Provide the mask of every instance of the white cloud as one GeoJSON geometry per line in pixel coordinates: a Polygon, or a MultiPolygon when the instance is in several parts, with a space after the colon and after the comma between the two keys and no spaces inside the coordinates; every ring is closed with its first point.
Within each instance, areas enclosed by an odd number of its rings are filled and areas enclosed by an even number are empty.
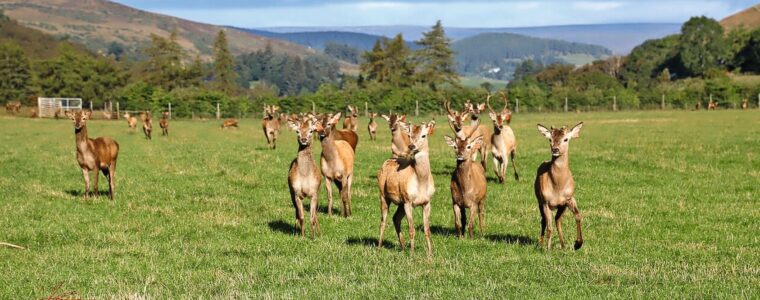
{"type": "Polygon", "coordinates": [[[626,4],[619,2],[607,2],[585,1],[573,2],[573,7],[579,10],[592,11],[604,11],[613,10],[624,6],[626,4]]]}

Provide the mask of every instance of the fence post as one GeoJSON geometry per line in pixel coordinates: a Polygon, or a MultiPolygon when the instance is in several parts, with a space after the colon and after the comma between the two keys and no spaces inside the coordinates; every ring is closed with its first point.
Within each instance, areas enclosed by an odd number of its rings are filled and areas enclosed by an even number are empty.
{"type": "Polygon", "coordinates": [[[709,94],[709,101],[712,102],[713,100],[712,94],[709,94]]]}
{"type": "Polygon", "coordinates": [[[568,99],[569,98],[565,97],[564,110],[564,112],[568,112],[568,99]]]}
{"type": "Polygon", "coordinates": [[[217,101],[216,108],[216,118],[217,120],[220,119],[220,109],[219,104],[217,101]]]}
{"type": "Polygon", "coordinates": [[[616,96],[617,95],[613,95],[613,111],[617,111],[616,96]]]}
{"type": "Polygon", "coordinates": [[[419,116],[419,102],[417,99],[416,101],[415,116],[419,116]]]}
{"type": "Polygon", "coordinates": [[[665,96],[663,92],[661,99],[661,109],[664,110],[665,108],[665,96]]]}
{"type": "Polygon", "coordinates": [[[519,113],[519,98],[515,98],[516,102],[516,108],[515,112],[518,113],[519,113]]]}
{"type": "Polygon", "coordinates": [[[368,103],[366,100],[365,102],[365,117],[369,117],[368,107],[368,103]]]}
{"type": "Polygon", "coordinates": [[[116,104],[117,108],[117,113],[116,117],[117,115],[116,119],[119,120],[120,116],[120,106],[118,100],[116,104]]]}
{"type": "Polygon", "coordinates": [[[760,92],[758,95],[758,108],[760,108],[760,92]]]}
{"type": "Polygon", "coordinates": [[[172,117],[172,108],[171,103],[168,103],[168,108],[169,118],[171,121],[172,117]]]}
{"type": "Polygon", "coordinates": [[[93,109],[93,103],[91,100],[89,103],[89,108],[91,112],[93,109]]]}
{"type": "Polygon", "coordinates": [[[315,104],[314,100],[313,102],[312,100],[312,113],[316,113],[315,104]]]}

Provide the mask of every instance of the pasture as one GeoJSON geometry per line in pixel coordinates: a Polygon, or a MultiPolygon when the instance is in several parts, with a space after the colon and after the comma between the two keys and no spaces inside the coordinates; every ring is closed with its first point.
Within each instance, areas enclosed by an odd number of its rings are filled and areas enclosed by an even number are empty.
{"type": "MultiPolygon", "coordinates": [[[[353,217],[340,217],[337,197],[333,217],[326,216],[326,195],[323,184],[319,204],[322,235],[312,240],[295,235],[293,211],[286,179],[288,166],[297,153],[295,134],[283,126],[275,150],[268,150],[258,119],[241,119],[240,129],[219,130],[220,121],[173,121],[169,138],[155,132],[151,142],[139,131],[130,134],[125,121],[88,121],[90,137],[109,135],[121,145],[116,174],[116,201],[109,202],[103,176],[100,185],[101,197],[85,203],[82,198],[84,184],[75,157],[74,136],[71,121],[0,117],[0,241],[23,245],[27,250],[0,247],[0,299],[26,299],[46,297],[61,283],[61,291],[76,291],[84,298],[492,298],[759,298],[760,292],[760,111],[690,111],[542,114],[515,114],[511,123],[518,140],[517,157],[520,182],[508,176],[505,185],[497,184],[489,161],[485,233],[477,232],[474,240],[455,238],[448,179],[455,166],[453,151],[442,140],[452,132],[442,117],[429,144],[436,189],[432,207],[433,259],[426,258],[420,208],[415,208],[416,252],[401,251],[389,220],[383,249],[376,248],[380,216],[376,174],[383,161],[390,156],[390,136],[386,121],[379,119],[378,141],[370,141],[366,130],[367,120],[361,117],[353,193],[353,217]],[[585,121],[580,137],[570,143],[570,164],[577,184],[576,195],[584,220],[584,246],[578,252],[569,248],[544,251],[536,247],[541,224],[532,185],[538,163],[551,158],[548,143],[536,130],[536,125],[571,125],[585,121]]],[[[564,237],[570,246],[575,237],[572,214],[565,214],[564,237]]],[[[319,143],[314,144],[315,157],[320,153],[319,143]]]]}

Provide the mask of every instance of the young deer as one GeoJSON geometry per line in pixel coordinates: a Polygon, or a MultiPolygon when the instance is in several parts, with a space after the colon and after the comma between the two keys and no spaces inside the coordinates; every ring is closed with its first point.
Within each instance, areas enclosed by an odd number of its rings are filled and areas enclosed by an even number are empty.
{"type": "Polygon", "coordinates": [[[19,101],[11,101],[6,103],[6,112],[12,114],[16,114],[20,112],[21,106],[21,102],[19,101]]]}
{"type": "Polygon", "coordinates": [[[239,128],[238,125],[238,121],[235,119],[228,119],[224,121],[223,122],[221,125],[221,129],[229,128],[232,127],[239,128]]]}
{"type": "Polygon", "coordinates": [[[717,101],[709,100],[707,109],[710,110],[716,110],[718,103],[717,105],[717,101]]]}
{"type": "Polygon", "coordinates": [[[487,164],[489,152],[491,152],[492,144],[492,134],[490,130],[486,124],[481,124],[480,119],[480,115],[486,108],[486,103],[472,103],[468,100],[465,104],[465,110],[470,112],[470,126],[475,128],[475,134],[483,137],[483,145],[479,153],[481,154],[481,164],[484,170],[488,169],[487,168],[487,164]]]}
{"type": "Polygon", "coordinates": [[[280,126],[280,120],[278,114],[276,113],[279,109],[279,107],[275,105],[264,105],[266,116],[262,121],[262,128],[266,137],[269,149],[276,149],[276,141],[280,126]]]}
{"type": "Polygon", "coordinates": [[[511,157],[515,180],[519,180],[519,176],[516,167],[515,161],[516,143],[516,139],[511,127],[507,125],[511,117],[511,112],[507,107],[507,101],[500,113],[496,113],[490,105],[490,94],[487,100],[487,105],[490,111],[488,116],[492,119],[494,130],[492,137],[492,147],[491,151],[493,155],[494,170],[500,183],[504,182],[507,166],[511,157]]]}
{"type": "Polygon", "coordinates": [[[125,112],[124,117],[127,121],[129,128],[133,131],[137,130],[136,129],[137,119],[129,113],[127,112],[125,112]]]}
{"type": "Polygon", "coordinates": [[[483,146],[483,137],[479,136],[472,138],[461,139],[445,136],[446,143],[454,149],[456,156],[457,166],[452,175],[450,186],[454,213],[455,225],[458,237],[463,237],[462,230],[462,226],[467,224],[465,214],[466,207],[470,209],[470,223],[468,227],[469,238],[473,238],[474,216],[476,212],[478,215],[479,230],[483,235],[484,211],[484,207],[487,187],[486,182],[485,172],[480,164],[473,163],[473,161],[469,158],[483,146]]]}
{"type": "Polygon", "coordinates": [[[304,216],[303,199],[310,198],[310,218],[312,239],[314,238],[315,230],[319,230],[319,226],[317,218],[317,212],[318,198],[322,177],[317,167],[312,154],[312,134],[316,129],[316,125],[312,119],[308,118],[292,118],[288,123],[289,127],[296,132],[299,147],[297,156],[291,163],[288,176],[288,184],[292,200],[295,210],[295,216],[298,226],[301,230],[301,236],[304,236],[304,216]]]}
{"type": "Polygon", "coordinates": [[[474,162],[477,158],[477,153],[481,153],[481,164],[485,171],[486,160],[488,157],[488,151],[490,151],[491,135],[489,130],[486,136],[481,129],[481,125],[479,125],[480,119],[478,118],[473,119],[469,116],[474,112],[470,108],[466,106],[464,112],[461,113],[457,111],[451,110],[448,100],[445,105],[450,126],[458,138],[465,139],[469,136],[476,135],[483,135],[484,139],[484,147],[481,147],[480,152],[473,153],[472,158],[474,162]],[[470,125],[464,125],[465,120],[471,119],[470,125]]]}
{"type": "Polygon", "coordinates": [[[356,106],[348,105],[348,109],[350,113],[345,116],[345,119],[343,125],[343,129],[347,129],[352,131],[355,132],[358,130],[358,110],[356,106]]]}
{"type": "Polygon", "coordinates": [[[551,211],[557,209],[555,221],[561,247],[564,248],[564,241],[561,226],[561,218],[566,208],[570,208],[575,217],[577,230],[577,238],[574,246],[576,250],[580,249],[583,243],[581,224],[582,217],[577,205],[574,195],[575,183],[569,165],[569,141],[574,138],[578,138],[583,124],[582,121],[569,130],[565,127],[548,129],[539,123],[538,128],[540,133],[550,140],[550,145],[552,156],[551,161],[545,161],[539,166],[534,186],[535,192],[538,202],[539,213],[541,214],[541,233],[538,245],[543,246],[544,240],[544,232],[547,231],[547,242],[546,249],[551,249],[552,227],[551,211]]]}
{"type": "Polygon", "coordinates": [[[99,177],[98,170],[100,170],[108,180],[109,184],[109,196],[112,201],[114,199],[115,185],[115,171],[119,148],[119,144],[114,140],[109,137],[101,137],[94,139],[89,139],[87,131],[86,122],[91,116],[91,111],[79,111],[75,112],[67,111],[64,114],[73,121],[75,136],[76,137],[77,161],[83,173],[85,185],[84,199],[87,200],[90,192],[90,172],[95,171],[94,186],[94,197],[99,196],[98,183],[99,177]]]}
{"type": "Polygon", "coordinates": [[[375,141],[376,139],[376,131],[378,126],[375,120],[375,118],[379,115],[376,113],[369,113],[369,118],[368,129],[369,135],[371,140],[375,141]]]}
{"type": "Polygon", "coordinates": [[[141,113],[141,115],[143,123],[143,131],[147,139],[151,140],[152,125],[152,121],[150,112],[146,111],[145,113],[141,113]]]}
{"type": "MultiPolygon", "coordinates": [[[[358,141],[358,136],[356,132],[348,129],[337,129],[336,127],[337,123],[331,123],[333,124],[331,129],[334,135],[336,140],[344,141],[350,144],[352,150],[353,150],[355,153],[358,141]]],[[[319,120],[321,124],[327,124],[328,122],[333,116],[332,114],[323,114],[318,117],[314,120],[319,120]]]]}
{"type": "Polygon", "coordinates": [[[162,113],[162,117],[160,120],[159,124],[162,130],[162,135],[168,135],[169,133],[169,123],[168,119],[169,115],[169,112],[165,111],[163,112],[162,113]]]}
{"type": "Polygon", "coordinates": [[[395,203],[398,207],[393,217],[393,221],[401,249],[405,249],[405,244],[401,230],[401,222],[405,215],[407,217],[410,242],[410,251],[414,250],[415,231],[413,219],[413,207],[418,206],[423,206],[423,225],[427,246],[427,255],[432,257],[432,244],[430,234],[430,222],[431,200],[435,190],[429,159],[428,148],[428,136],[434,132],[435,120],[417,126],[413,126],[407,129],[410,139],[407,153],[402,157],[389,159],[384,162],[378,173],[378,182],[380,193],[381,217],[378,247],[382,247],[384,232],[390,203],[395,203]]]}
{"type": "Polygon", "coordinates": [[[746,98],[742,100],[741,105],[741,109],[744,110],[748,109],[749,105],[749,102],[747,98],[746,98]]]}
{"type": "Polygon", "coordinates": [[[380,116],[387,121],[389,125],[389,129],[391,130],[392,140],[391,148],[392,152],[392,157],[397,158],[403,156],[408,150],[408,145],[411,143],[407,128],[409,127],[406,124],[406,115],[401,115],[391,114],[390,116],[384,115],[380,116]]]}
{"type": "Polygon", "coordinates": [[[343,140],[336,139],[334,126],[340,119],[341,113],[339,112],[327,119],[327,122],[319,121],[316,124],[316,130],[321,141],[322,150],[321,159],[321,170],[325,180],[328,199],[328,215],[332,216],[332,183],[335,183],[340,193],[341,205],[341,212],[344,217],[351,216],[351,190],[353,175],[354,155],[354,151],[349,143],[343,140]]]}

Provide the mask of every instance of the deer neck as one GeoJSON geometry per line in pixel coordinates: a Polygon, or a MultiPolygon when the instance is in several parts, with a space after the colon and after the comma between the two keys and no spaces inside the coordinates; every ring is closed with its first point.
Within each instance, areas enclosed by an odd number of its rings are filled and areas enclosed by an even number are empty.
{"type": "Polygon", "coordinates": [[[331,130],[329,134],[321,140],[322,150],[322,155],[326,160],[331,161],[339,159],[338,155],[337,146],[335,145],[334,130],[331,130]]]}
{"type": "Polygon", "coordinates": [[[312,150],[311,143],[305,146],[299,143],[299,147],[297,156],[297,160],[296,162],[299,167],[299,173],[305,174],[309,172],[313,168],[315,167],[315,163],[312,154],[312,150]]]}
{"type": "Polygon", "coordinates": [[[470,125],[474,127],[477,127],[479,125],[478,118],[479,120],[479,115],[473,114],[471,117],[471,121],[470,125]]]}
{"type": "Polygon", "coordinates": [[[498,126],[494,126],[494,135],[500,135],[502,131],[503,130],[498,127],[498,126]]]}
{"type": "Polygon", "coordinates": [[[414,159],[415,157],[414,164],[414,168],[415,174],[419,183],[423,184],[427,184],[430,180],[432,176],[431,171],[428,152],[426,151],[421,151],[414,155],[414,159]]]}
{"type": "Polygon", "coordinates": [[[86,125],[85,125],[78,129],[75,128],[75,133],[77,150],[81,152],[89,152],[89,140],[88,133],[86,125]]]}
{"type": "Polygon", "coordinates": [[[568,152],[559,156],[552,158],[551,171],[550,170],[551,175],[555,180],[553,181],[557,182],[564,181],[568,180],[571,176],[569,165],[569,159],[568,152]]]}

